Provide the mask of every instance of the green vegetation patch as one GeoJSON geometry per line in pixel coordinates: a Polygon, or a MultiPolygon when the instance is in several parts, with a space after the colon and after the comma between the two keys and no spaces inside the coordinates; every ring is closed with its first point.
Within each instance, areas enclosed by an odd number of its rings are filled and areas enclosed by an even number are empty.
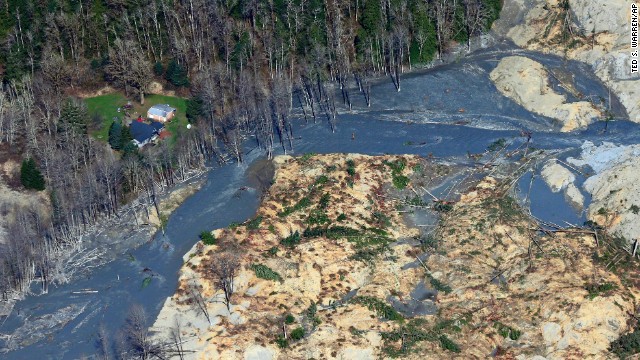
{"type": "Polygon", "coordinates": [[[101,118],[101,127],[90,134],[98,140],[106,142],[108,139],[108,132],[113,122],[113,118],[117,116],[121,121],[124,117],[124,112],[118,112],[117,109],[127,104],[127,98],[119,92],[88,98],[84,100],[87,107],[88,114],[93,118],[101,118]]]}
{"type": "Polygon", "coordinates": [[[202,231],[199,236],[200,240],[206,245],[215,245],[216,241],[215,237],[210,232],[206,231],[202,231]]]}
{"type": "Polygon", "coordinates": [[[285,207],[283,211],[278,213],[279,218],[280,217],[285,217],[295,212],[310,206],[311,205],[311,201],[309,197],[306,196],[302,198],[293,206],[291,207],[285,207]]]}
{"type": "Polygon", "coordinates": [[[512,340],[517,340],[521,335],[521,331],[506,325],[499,322],[495,322],[494,326],[499,334],[504,338],[508,338],[512,340]]]}
{"type": "Polygon", "coordinates": [[[281,283],[284,281],[280,274],[276,272],[270,268],[264,265],[260,264],[252,264],[251,267],[257,277],[262,279],[281,282],[281,283]]]}
{"type": "Polygon", "coordinates": [[[451,292],[452,288],[448,285],[434,278],[429,274],[426,275],[434,289],[438,291],[443,292],[447,294],[451,292]]]}
{"type": "Polygon", "coordinates": [[[302,162],[306,162],[310,160],[310,159],[316,155],[318,154],[312,152],[310,153],[306,153],[302,155],[299,159],[302,162]]]}
{"type": "Polygon", "coordinates": [[[301,239],[300,235],[298,231],[295,231],[294,233],[285,238],[281,240],[281,244],[290,248],[293,248],[300,243],[301,239]]]}
{"type": "Polygon", "coordinates": [[[599,296],[612,290],[616,289],[616,285],[610,282],[604,282],[606,283],[598,284],[590,284],[585,287],[588,292],[587,298],[591,300],[598,296],[599,296]]]}
{"type": "Polygon", "coordinates": [[[640,325],[636,325],[634,331],[621,336],[616,340],[610,344],[610,350],[620,358],[625,359],[640,352],[640,325]]]}
{"type": "Polygon", "coordinates": [[[257,230],[259,227],[263,219],[263,217],[259,215],[259,216],[256,217],[248,221],[246,224],[247,229],[252,230],[257,230]]]}
{"type": "Polygon", "coordinates": [[[355,296],[351,301],[352,303],[363,305],[367,307],[370,311],[374,311],[381,319],[402,322],[404,319],[401,314],[392,307],[381,300],[374,297],[368,296],[355,296]]]}
{"type": "Polygon", "coordinates": [[[305,335],[305,331],[304,328],[300,327],[299,327],[295,329],[290,333],[290,338],[295,341],[297,341],[303,339],[305,335]]]}
{"type": "Polygon", "coordinates": [[[384,164],[387,165],[392,171],[392,182],[395,187],[400,190],[404,189],[410,182],[409,178],[403,175],[402,174],[406,166],[406,159],[399,159],[393,162],[385,161],[384,164]]]}
{"type": "Polygon", "coordinates": [[[285,323],[291,325],[289,324],[293,324],[295,321],[295,317],[291,314],[287,314],[285,317],[285,323]]]}
{"type": "Polygon", "coordinates": [[[458,332],[462,330],[455,324],[468,324],[469,319],[466,318],[459,321],[449,320],[443,320],[438,322],[431,328],[426,319],[417,318],[409,321],[405,324],[400,325],[397,329],[387,332],[382,332],[381,336],[385,344],[382,349],[385,354],[393,358],[402,358],[414,350],[415,345],[423,341],[438,342],[441,348],[454,352],[460,352],[460,347],[444,333],[445,331],[452,330],[458,332]]]}
{"type": "Polygon", "coordinates": [[[490,151],[497,151],[501,150],[506,147],[506,139],[502,138],[501,138],[488,145],[487,150],[490,151]]]}

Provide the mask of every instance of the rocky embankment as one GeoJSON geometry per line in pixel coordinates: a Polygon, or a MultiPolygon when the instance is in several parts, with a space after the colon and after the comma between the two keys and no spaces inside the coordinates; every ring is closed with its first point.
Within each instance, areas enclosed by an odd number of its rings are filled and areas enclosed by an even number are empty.
{"type": "MultiPolygon", "coordinates": [[[[494,26],[496,33],[509,39],[522,48],[553,54],[584,62],[590,65],[595,73],[615,94],[625,108],[631,121],[640,122],[640,74],[630,73],[630,2],[626,0],[594,1],[588,0],[533,0],[529,1],[517,0],[505,1],[501,17],[494,26]]],[[[530,84],[531,88],[539,89],[539,79],[534,83],[530,84]]]]}
{"type": "Polygon", "coordinates": [[[491,357],[527,359],[606,358],[610,343],[628,330],[629,313],[635,313],[635,299],[639,294],[635,277],[620,278],[606,262],[612,256],[602,237],[599,248],[593,235],[576,230],[554,233],[540,231],[507,194],[513,178],[502,182],[489,176],[468,190],[456,204],[431,203],[444,216],[430,236],[406,225],[398,213],[402,209],[423,209],[427,204],[413,191],[427,187],[451,170],[414,156],[315,155],[296,158],[277,157],[275,179],[254,219],[214,231],[215,244],[198,243],[185,258],[176,294],[167,300],[152,329],[158,339],[178,339],[187,359],[371,359],[397,357],[410,359],[475,358],[491,357]],[[223,259],[237,259],[231,299],[227,308],[217,269],[223,259]]]}
{"type": "Polygon", "coordinates": [[[640,167],[640,145],[621,146],[607,143],[597,146],[589,141],[582,146],[582,152],[579,157],[567,159],[571,164],[581,167],[588,167],[596,173],[585,181],[584,188],[592,195],[592,201],[588,209],[588,218],[597,223],[605,226],[611,233],[624,238],[629,243],[640,238],[640,227],[638,223],[640,219],[640,167]]]}

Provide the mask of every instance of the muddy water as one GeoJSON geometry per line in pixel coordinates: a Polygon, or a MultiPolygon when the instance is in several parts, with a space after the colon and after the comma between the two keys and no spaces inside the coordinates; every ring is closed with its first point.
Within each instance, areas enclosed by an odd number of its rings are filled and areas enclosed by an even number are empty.
{"type": "MultiPolygon", "coordinates": [[[[640,131],[637,125],[622,121],[610,123],[607,133],[601,133],[602,124],[595,124],[588,129],[570,134],[557,133],[559,126],[550,119],[533,114],[498,93],[487,77],[500,58],[514,53],[531,56],[546,65],[574,75],[576,88],[586,94],[606,97],[607,90],[581,64],[564,61],[560,58],[502,48],[492,48],[456,63],[404,77],[398,93],[389,80],[382,79],[372,88],[372,107],[365,107],[364,100],[354,88],[351,94],[354,104],[353,111],[340,110],[336,132],[332,133],[324,117],[315,124],[299,119],[294,129],[294,154],[307,153],[355,152],[376,155],[388,153],[429,155],[454,163],[468,163],[467,152],[478,153],[485,151],[487,145],[500,138],[506,138],[513,148],[524,141],[519,135],[521,128],[533,131],[532,145],[539,149],[576,150],[586,139],[594,142],[609,141],[623,144],[638,143],[640,131]]],[[[257,208],[259,191],[268,183],[269,166],[261,162],[261,151],[253,150],[247,155],[245,164],[225,166],[211,170],[202,189],[183,203],[170,217],[165,236],[157,235],[153,241],[119,255],[118,259],[91,271],[89,276],[50,290],[48,295],[30,297],[18,303],[14,312],[0,327],[2,348],[6,351],[0,357],[11,359],[73,359],[96,353],[96,335],[101,323],[113,338],[122,325],[129,306],[134,303],[142,304],[148,313],[150,322],[158,313],[165,299],[174,292],[183,255],[197,240],[198,232],[226,226],[250,218],[257,208]],[[95,293],[76,294],[84,289],[92,289],[95,293]]],[[[531,191],[532,209],[537,216],[559,223],[563,220],[578,222],[583,216],[568,206],[561,195],[554,194],[537,178],[531,191]]],[[[625,115],[614,98],[612,106],[622,120],[625,115]]],[[[523,178],[522,184],[532,183],[523,178]]],[[[255,144],[248,144],[247,152],[255,144]]]]}

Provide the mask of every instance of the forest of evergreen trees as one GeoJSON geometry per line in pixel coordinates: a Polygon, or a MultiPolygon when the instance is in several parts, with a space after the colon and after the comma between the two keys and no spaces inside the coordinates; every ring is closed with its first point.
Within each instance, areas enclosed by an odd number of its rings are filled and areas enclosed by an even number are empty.
{"type": "Polygon", "coordinates": [[[104,217],[115,215],[123,204],[142,196],[152,203],[158,190],[185,179],[191,169],[203,167],[208,160],[224,161],[225,153],[242,162],[242,143],[251,134],[270,155],[276,143],[285,148],[293,146],[289,111],[298,102],[307,119],[327,121],[335,127],[336,109],[331,86],[342,89],[341,101],[350,107],[350,91],[360,91],[369,102],[368,77],[389,74],[400,92],[400,74],[414,66],[428,63],[459,43],[469,46],[468,39],[487,30],[499,14],[502,0],[53,0],[0,0],[0,143],[25,156],[30,180],[36,178],[38,190],[42,187],[33,169],[42,173],[51,208],[47,216],[36,209],[16,209],[18,214],[8,228],[7,242],[0,244],[0,292],[5,298],[28,290],[30,282],[41,278],[44,292],[50,282],[66,281],[63,264],[78,235],[104,217]],[[123,90],[131,98],[141,102],[152,80],[189,96],[187,115],[195,130],[179,134],[176,141],[140,151],[123,151],[122,135],[114,130],[110,134],[113,148],[88,136],[88,129],[96,125],[82,101],[71,96],[78,91],[96,89],[108,84],[123,90]]]}

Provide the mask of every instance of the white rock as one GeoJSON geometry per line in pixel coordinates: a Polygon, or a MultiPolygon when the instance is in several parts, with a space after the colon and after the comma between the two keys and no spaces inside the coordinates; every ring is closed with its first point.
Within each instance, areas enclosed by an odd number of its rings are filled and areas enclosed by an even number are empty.
{"type": "Polygon", "coordinates": [[[373,349],[369,348],[344,348],[339,354],[337,358],[339,359],[362,360],[371,360],[376,359],[373,352],[373,349]]]}
{"type": "Polygon", "coordinates": [[[562,327],[558,323],[552,322],[548,322],[543,324],[542,334],[545,341],[548,347],[553,345],[559,341],[562,329],[562,327]]]}
{"type": "Polygon", "coordinates": [[[244,355],[244,360],[270,360],[274,359],[275,355],[275,351],[273,349],[257,345],[251,345],[245,350],[244,355]]]}

